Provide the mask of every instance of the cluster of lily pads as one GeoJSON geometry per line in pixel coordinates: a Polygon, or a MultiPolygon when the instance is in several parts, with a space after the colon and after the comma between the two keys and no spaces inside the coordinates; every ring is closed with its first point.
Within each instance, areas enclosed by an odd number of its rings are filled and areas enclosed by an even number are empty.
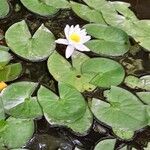
{"type": "MultiPolygon", "coordinates": [[[[31,12],[47,17],[57,13],[61,9],[71,9],[81,18],[89,22],[83,27],[93,39],[85,43],[89,49],[100,57],[91,58],[88,53],[74,51],[69,61],[63,57],[56,49],[55,35],[43,24],[37,29],[33,35],[30,32],[28,25],[25,20],[16,23],[10,26],[5,35],[6,42],[9,47],[0,46],[0,81],[6,82],[15,80],[22,74],[22,65],[19,63],[11,63],[12,55],[8,52],[10,50],[23,60],[27,60],[33,62],[43,61],[48,59],[47,64],[49,72],[58,83],[58,94],[40,84],[28,81],[16,82],[10,84],[0,92],[0,149],[19,149],[31,138],[34,132],[34,119],[44,116],[49,123],[54,126],[59,125],[67,127],[76,133],[83,135],[87,134],[92,126],[93,121],[93,117],[111,127],[115,135],[119,138],[129,140],[134,136],[135,131],[150,125],[150,76],[148,75],[139,78],[132,75],[125,76],[126,73],[124,67],[113,58],[124,55],[130,48],[129,35],[133,37],[146,51],[150,50],[149,34],[150,24],[150,20],[139,20],[129,8],[130,4],[122,2],[112,2],[104,0],[83,0],[86,4],[77,3],[72,1],[62,0],[21,0],[22,4],[31,12]],[[89,92],[99,88],[104,89],[104,99],[100,99],[87,97],[85,98],[82,93],[86,91],[89,92]],[[141,92],[132,93],[129,91],[120,87],[120,83],[125,83],[128,87],[141,90],[141,92]]],[[[115,138],[99,142],[94,150],[113,150],[116,142],[115,138]]],[[[5,0],[1,0],[3,5],[0,5],[0,17],[5,17],[9,12],[9,5],[5,0]]],[[[126,150],[125,146],[122,150],[126,150]]]]}

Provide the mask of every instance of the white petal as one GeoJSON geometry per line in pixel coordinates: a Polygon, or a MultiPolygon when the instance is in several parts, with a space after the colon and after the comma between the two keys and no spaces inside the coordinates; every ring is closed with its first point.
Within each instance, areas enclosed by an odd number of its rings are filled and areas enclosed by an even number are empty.
{"type": "Polygon", "coordinates": [[[81,31],[81,27],[80,29],[79,25],[76,25],[74,28],[74,32],[78,32],[77,33],[81,31]]]}
{"type": "Polygon", "coordinates": [[[82,43],[85,43],[91,39],[91,36],[86,36],[82,37],[82,43]]]}
{"type": "Polygon", "coordinates": [[[86,33],[86,29],[82,29],[80,32],[80,34],[86,36],[87,32],[86,33]]]}
{"type": "Polygon", "coordinates": [[[74,28],[73,24],[70,28],[69,32],[69,36],[74,32],[74,28]]]}
{"type": "Polygon", "coordinates": [[[55,41],[56,43],[61,44],[68,45],[69,44],[68,40],[64,39],[59,39],[55,41]]]}
{"type": "Polygon", "coordinates": [[[66,49],[66,53],[65,54],[66,58],[68,58],[72,55],[74,51],[74,47],[72,45],[68,45],[66,49]]]}
{"type": "Polygon", "coordinates": [[[64,30],[65,35],[68,40],[69,34],[70,26],[68,25],[67,24],[64,30]]]}
{"type": "Polygon", "coordinates": [[[82,44],[77,44],[79,45],[75,45],[75,48],[80,51],[90,51],[90,49],[84,45],[82,44]]]}

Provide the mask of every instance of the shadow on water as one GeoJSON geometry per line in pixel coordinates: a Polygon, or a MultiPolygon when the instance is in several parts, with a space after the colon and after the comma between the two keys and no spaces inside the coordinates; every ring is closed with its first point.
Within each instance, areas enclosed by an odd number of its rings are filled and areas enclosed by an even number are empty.
{"type": "MultiPolygon", "coordinates": [[[[150,140],[150,127],[147,127],[137,132],[134,137],[131,141],[124,141],[116,137],[113,133],[110,127],[94,119],[93,125],[91,129],[87,135],[83,136],[77,135],[68,129],[63,127],[54,127],[48,124],[46,120],[43,118],[35,120],[36,131],[35,132],[32,139],[27,143],[26,147],[32,150],[56,150],[60,148],[62,150],[73,150],[77,146],[84,150],[93,150],[96,143],[101,140],[109,138],[117,138],[116,149],[117,150],[126,144],[128,145],[128,150],[133,146],[139,150],[143,150],[143,146],[144,148],[150,140]]],[[[19,21],[25,19],[29,26],[31,33],[34,33],[35,31],[42,23],[53,32],[56,38],[63,37],[63,30],[66,24],[77,24],[84,25],[86,22],[77,17],[72,11],[68,10],[64,10],[60,11],[54,16],[50,18],[42,17],[33,13],[29,11],[21,4],[19,0],[9,0],[11,5],[12,9],[8,17],[0,20],[0,34],[4,34],[7,29],[14,23],[19,21]]],[[[34,63],[26,61],[17,56],[12,52],[13,58],[12,62],[21,62],[23,66],[22,76],[15,81],[21,81],[23,80],[37,82],[57,92],[57,83],[54,79],[49,73],[47,67],[47,60],[40,62],[34,63]]],[[[150,73],[150,61],[149,54],[141,50],[141,47],[138,52],[134,55],[130,54],[125,55],[123,58],[118,58],[118,62],[119,61],[126,67],[127,63],[133,66],[130,71],[127,67],[127,71],[138,76],[150,73]],[[140,60],[142,68],[138,66],[140,65],[138,60],[140,60]],[[137,60],[137,63],[134,61],[137,60]]],[[[150,19],[150,0],[122,0],[126,2],[130,2],[132,6],[131,8],[136,14],[140,19],[150,19]]],[[[103,98],[102,89],[98,89],[91,93],[85,92],[84,95],[86,97],[92,97],[103,98]]],[[[57,48],[60,53],[64,55],[65,46],[58,46],[57,48]]],[[[3,45],[6,45],[5,41],[1,39],[0,43],[3,45]]],[[[124,85],[120,85],[124,88],[128,88],[124,85]]],[[[88,53],[93,57],[95,55],[88,53]]],[[[78,0],[78,2],[83,2],[80,0],[78,0]]]]}

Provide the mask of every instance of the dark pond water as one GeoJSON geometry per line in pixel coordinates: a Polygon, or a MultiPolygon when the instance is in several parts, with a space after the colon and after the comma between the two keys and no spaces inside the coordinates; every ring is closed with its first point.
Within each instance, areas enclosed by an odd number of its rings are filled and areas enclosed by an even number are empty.
{"type": "MultiPolygon", "coordinates": [[[[86,136],[77,135],[68,129],[61,127],[54,127],[49,125],[44,118],[35,121],[36,130],[34,134],[32,139],[27,143],[26,148],[29,148],[31,150],[56,150],[60,148],[62,150],[73,150],[76,146],[84,150],[93,150],[94,146],[101,140],[108,138],[116,138],[117,140],[115,149],[117,150],[126,144],[128,145],[128,150],[130,150],[132,146],[140,150],[144,148],[150,140],[150,127],[147,127],[137,132],[134,137],[131,141],[123,141],[115,136],[110,128],[95,119],[92,128],[86,136]]],[[[77,17],[73,12],[69,10],[61,11],[54,16],[50,18],[46,18],[36,15],[24,8],[18,0],[9,0],[11,5],[11,11],[7,18],[3,19],[0,19],[0,34],[4,34],[7,29],[14,23],[24,19],[28,22],[32,34],[43,22],[54,34],[55,34],[56,38],[61,36],[63,34],[63,30],[66,24],[77,24],[84,25],[86,22],[77,17]]],[[[16,62],[21,62],[23,66],[23,71],[21,77],[15,81],[23,81],[21,80],[38,82],[53,90],[57,92],[57,83],[49,73],[46,65],[46,61],[42,62],[34,63],[29,62],[21,59],[12,53],[14,59],[11,61],[16,62]]],[[[143,51],[140,47],[134,46],[130,53],[121,58],[119,57],[115,59],[121,62],[126,69],[126,73],[135,74],[139,76],[147,74],[150,74],[150,57],[148,53],[143,51]]],[[[150,0],[123,0],[131,3],[132,9],[140,19],[150,19],[150,0]]],[[[83,93],[85,97],[102,97],[102,89],[98,89],[91,93],[83,93]]],[[[56,48],[64,54],[63,50],[65,47],[59,46],[56,48]]],[[[120,85],[123,87],[133,92],[136,92],[128,88],[124,85],[120,85]]],[[[4,40],[0,40],[0,44],[6,45],[4,40]]],[[[95,57],[95,55],[90,52],[88,56],[95,57]]],[[[81,0],[77,1],[81,3],[81,0]]]]}

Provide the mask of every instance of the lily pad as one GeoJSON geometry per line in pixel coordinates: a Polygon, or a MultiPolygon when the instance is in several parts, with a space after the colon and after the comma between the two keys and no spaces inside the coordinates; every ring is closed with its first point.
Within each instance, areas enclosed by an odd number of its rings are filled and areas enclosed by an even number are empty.
{"type": "Polygon", "coordinates": [[[42,86],[39,90],[38,93],[38,98],[39,102],[43,109],[44,115],[49,123],[51,124],[58,125],[62,125],[70,127],[70,128],[76,132],[83,133],[89,129],[92,123],[93,118],[90,112],[82,95],[76,89],[69,85],[61,83],[59,83],[59,98],[56,94],[42,86]]]}
{"type": "Polygon", "coordinates": [[[150,105],[150,92],[138,92],[136,93],[139,98],[145,103],[149,105],[150,105]]]}
{"type": "Polygon", "coordinates": [[[97,99],[93,99],[92,102],[92,108],[91,106],[92,111],[97,118],[101,121],[107,124],[113,128],[119,128],[126,129],[131,131],[135,131],[147,125],[147,115],[146,110],[142,102],[134,95],[128,91],[124,89],[118,87],[112,86],[110,90],[105,91],[104,95],[109,103],[97,99]]]}
{"type": "Polygon", "coordinates": [[[37,118],[42,116],[42,110],[36,98],[37,97],[31,97],[34,91],[37,86],[37,84],[32,82],[20,82],[9,85],[6,89],[4,89],[1,94],[1,95],[4,106],[6,113],[16,118],[21,118],[26,119],[31,118],[37,118]]]}
{"type": "Polygon", "coordinates": [[[32,94],[37,86],[37,83],[29,82],[28,82],[22,81],[24,82],[19,82],[11,84],[6,88],[2,91],[1,96],[4,106],[5,110],[8,111],[13,108],[20,104],[21,104],[26,100],[24,99],[30,98],[32,94]]]}
{"type": "Polygon", "coordinates": [[[7,15],[9,12],[9,5],[7,1],[5,0],[0,0],[0,18],[4,18],[6,15],[7,17],[7,15]]]}
{"type": "Polygon", "coordinates": [[[4,109],[3,104],[1,98],[0,99],[0,120],[5,119],[4,109]]]}
{"type": "Polygon", "coordinates": [[[33,36],[31,34],[25,21],[23,19],[23,21],[15,23],[7,30],[5,35],[6,41],[11,50],[18,55],[23,58],[32,61],[38,61],[46,59],[53,51],[55,48],[55,40],[54,36],[51,31],[50,31],[43,25],[40,26],[33,36]]]}
{"type": "Polygon", "coordinates": [[[87,41],[87,46],[88,46],[90,50],[96,53],[101,54],[113,56],[117,56],[122,55],[128,51],[130,46],[129,39],[128,35],[122,30],[117,28],[104,25],[98,24],[86,24],[85,27],[88,33],[89,34],[95,38],[97,39],[91,40],[88,43],[87,41]]]}
{"type": "MultiPolygon", "coordinates": [[[[133,138],[134,134],[134,131],[131,131],[127,129],[119,128],[113,128],[113,131],[116,135],[122,139],[127,140],[131,140],[129,139],[133,138]]],[[[122,150],[122,149],[121,148],[121,150],[122,150]]]]}
{"type": "Polygon", "coordinates": [[[16,80],[14,79],[18,78],[22,71],[22,65],[19,63],[13,63],[15,64],[11,64],[1,67],[0,70],[0,81],[2,81],[6,82],[16,80]]]}
{"type": "Polygon", "coordinates": [[[116,141],[115,139],[105,139],[107,140],[100,141],[96,146],[94,149],[95,150],[114,150],[115,145],[116,141]]]}
{"type": "Polygon", "coordinates": [[[73,86],[77,89],[82,92],[86,90],[89,91],[91,91],[95,89],[95,86],[89,83],[92,77],[90,74],[82,74],[81,69],[81,67],[84,61],[90,58],[86,56],[87,55],[77,52],[75,52],[72,57],[73,65],[72,65],[63,57],[55,51],[49,58],[48,61],[48,67],[49,71],[56,80],[62,82],[69,84],[73,86]]]}
{"type": "Polygon", "coordinates": [[[0,50],[0,68],[6,65],[7,63],[8,65],[8,63],[12,58],[10,54],[6,51],[0,50]]]}
{"type": "Polygon", "coordinates": [[[150,75],[146,75],[139,78],[135,76],[130,75],[126,77],[125,80],[125,84],[130,87],[134,89],[140,89],[138,88],[143,89],[150,91],[150,75]]]}
{"type": "Polygon", "coordinates": [[[1,45],[0,46],[0,51],[9,51],[9,48],[5,46],[1,45]]]}
{"type": "Polygon", "coordinates": [[[112,85],[118,85],[123,81],[125,74],[123,67],[118,63],[117,62],[110,59],[104,58],[93,58],[84,62],[82,66],[82,73],[91,74],[93,77],[90,83],[96,86],[107,88],[111,86],[112,85]]]}
{"type": "Polygon", "coordinates": [[[26,98],[23,103],[20,104],[15,107],[14,107],[7,112],[7,113],[16,118],[21,118],[26,119],[30,118],[32,119],[42,117],[43,113],[42,114],[42,110],[36,98],[37,97],[33,97],[31,98],[26,98]]]}
{"type": "Polygon", "coordinates": [[[30,120],[17,119],[13,118],[9,118],[5,121],[3,121],[3,127],[2,125],[0,120],[1,127],[0,125],[0,129],[0,138],[2,142],[2,144],[0,141],[0,149],[3,149],[4,146],[10,149],[22,147],[32,136],[34,131],[34,122],[30,120]],[[1,130],[2,128],[4,129],[2,130],[1,130]]]}
{"type": "Polygon", "coordinates": [[[57,13],[60,8],[69,8],[69,2],[66,0],[21,0],[22,4],[28,9],[33,12],[39,14],[43,16],[50,16],[56,13],[57,13]]]}
{"type": "Polygon", "coordinates": [[[71,2],[71,6],[73,11],[81,18],[84,20],[85,20],[89,22],[99,23],[102,24],[106,24],[101,13],[96,10],[92,9],[89,7],[85,5],[79,3],[73,2],[71,2]]]}

